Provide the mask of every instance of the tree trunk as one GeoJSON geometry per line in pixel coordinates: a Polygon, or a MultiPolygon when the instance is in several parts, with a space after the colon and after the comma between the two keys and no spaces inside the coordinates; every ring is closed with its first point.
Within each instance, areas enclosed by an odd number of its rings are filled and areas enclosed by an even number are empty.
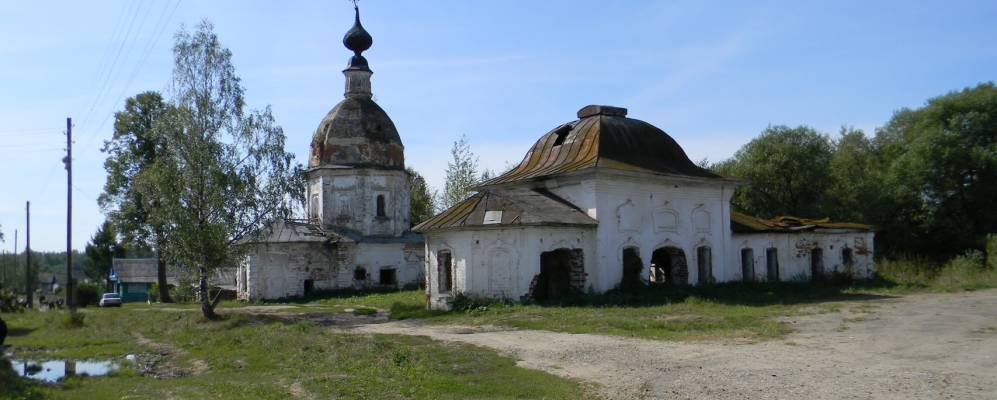
{"type": "Polygon", "coordinates": [[[208,269],[204,266],[199,267],[199,298],[202,312],[205,318],[210,320],[216,318],[217,316],[214,312],[214,306],[209,298],[208,281],[208,269]]]}
{"type": "Polygon", "coordinates": [[[172,303],[172,299],[170,298],[169,291],[166,266],[166,263],[158,251],[157,254],[157,279],[158,283],[159,299],[160,303],[172,303]]]}

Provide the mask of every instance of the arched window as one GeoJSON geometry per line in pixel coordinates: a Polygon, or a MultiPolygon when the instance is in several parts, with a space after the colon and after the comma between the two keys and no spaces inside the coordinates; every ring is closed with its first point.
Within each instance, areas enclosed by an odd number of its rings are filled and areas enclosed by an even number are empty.
{"type": "Polygon", "coordinates": [[[437,253],[437,257],[438,293],[449,293],[453,286],[453,279],[452,256],[451,252],[448,250],[439,250],[437,253]]]}
{"type": "Polygon", "coordinates": [[[778,250],[775,248],[768,248],[766,251],[766,259],[767,279],[771,282],[775,282],[779,281],[779,273],[778,254],[778,250]]]}
{"type": "Polygon", "coordinates": [[[710,247],[706,246],[697,247],[697,256],[698,284],[705,284],[713,282],[712,267],[712,252],[710,247]]]}
{"type": "Polygon", "coordinates": [[[386,213],[385,208],[385,199],[384,195],[377,195],[376,200],[376,216],[379,217],[385,217],[386,213]]]}

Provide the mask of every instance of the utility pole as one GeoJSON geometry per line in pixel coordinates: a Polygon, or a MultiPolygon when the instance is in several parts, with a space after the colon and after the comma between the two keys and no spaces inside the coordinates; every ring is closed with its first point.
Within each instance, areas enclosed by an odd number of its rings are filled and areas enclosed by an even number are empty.
{"type": "Polygon", "coordinates": [[[33,295],[30,269],[31,271],[31,260],[30,237],[30,200],[26,204],[26,257],[25,278],[26,300],[29,308],[33,308],[33,295]]]}
{"type": "MultiPolygon", "coordinates": [[[[11,269],[12,273],[11,278],[16,277],[16,273],[18,264],[18,251],[17,253],[18,245],[18,231],[19,230],[15,229],[15,237],[13,253],[13,265],[11,269]]],[[[15,288],[16,284],[11,284],[12,290],[15,294],[14,286],[15,288]]],[[[12,281],[16,279],[11,279],[12,281]]]]}
{"type": "Polygon", "coordinates": [[[67,171],[67,209],[66,254],[66,286],[65,290],[66,302],[71,312],[76,310],[75,297],[75,286],[73,282],[72,265],[71,228],[72,230],[72,119],[68,117],[66,121],[67,127],[66,133],[67,141],[67,145],[66,149],[67,153],[66,158],[63,160],[67,171]]]}

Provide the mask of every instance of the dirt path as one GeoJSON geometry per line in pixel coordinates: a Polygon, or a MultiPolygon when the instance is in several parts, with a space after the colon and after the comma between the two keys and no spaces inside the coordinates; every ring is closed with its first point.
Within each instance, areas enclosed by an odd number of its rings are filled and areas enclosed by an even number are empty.
{"type": "Polygon", "coordinates": [[[783,340],[749,344],[706,342],[696,343],[666,342],[582,334],[426,325],[416,322],[400,321],[354,327],[353,332],[422,335],[438,340],[461,342],[492,348],[520,359],[521,366],[596,383],[606,398],[729,399],[997,399],[997,290],[970,293],[919,295],[854,304],[842,312],[803,317],[790,321],[797,331],[783,340]]]}

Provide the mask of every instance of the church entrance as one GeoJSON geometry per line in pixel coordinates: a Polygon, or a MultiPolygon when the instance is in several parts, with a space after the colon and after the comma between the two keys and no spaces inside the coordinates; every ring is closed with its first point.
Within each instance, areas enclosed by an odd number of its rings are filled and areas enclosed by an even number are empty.
{"type": "Polygon", "coordinates": [[[579,293],[584,289],[585,279],[583,251],[579,249],[572,249],[561,248],[552,251],[541,253],[540,272],[535,278],[531,286],[531,296],[533,300],[540,301],[558,299],[574,293],[579,293]]]}
{"type": "Polygon", "coordinates": [[[651,263],[648,280],[651,285],[684,285],[688,283],[688,268],[686,258],[684,253],[680,248],[668,246],[655,250],[652,255],[651,263]]]}

